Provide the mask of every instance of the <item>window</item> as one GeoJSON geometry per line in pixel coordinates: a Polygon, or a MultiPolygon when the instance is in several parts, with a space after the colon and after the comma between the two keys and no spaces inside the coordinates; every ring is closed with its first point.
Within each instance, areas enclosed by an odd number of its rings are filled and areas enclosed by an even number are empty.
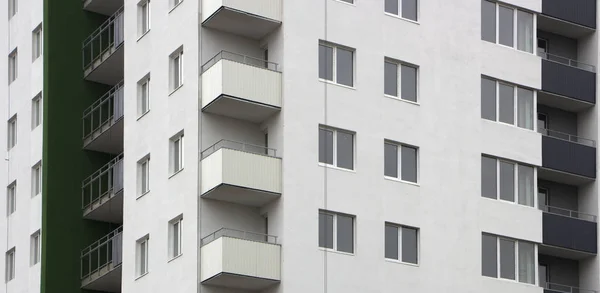
{"type": "Polygon", "coordinates": [[[139,36],[143,35],[150,30],[151,18],[150,0],[144,0],[138,3],[138,17],[139,21],[138,24],[139,36]]]}
{"type": "Polygon", "coordinates": [[[148,155],[141,159],[138,163],[138,172],[139,176],[138,187],[139,185],[138,191],[139,189],[138,195],[143,195],[149,192],[150,190],[149,186],[150,166],[150,156],[148,155]]]}
{"type": "Polygon", "coordinates": [[[149,246],[148,248],[149,240],[149,235],[146,235],[138,240],[136,243],[136,275],[139,277],[144,275],[148,273],[148,254],[149,246]]]}
{"type": "Polygon", "coordinates": [[[384,63],[384,91],[385,95],[396,97],[408,101],[417,102],[417,81],[418,67],[416,66],[403,63],[394,60],[386,59],[384,63]]]}
{"type": "Polygon", "coordinates": [[[418,264],[418,229],[389,223],[385,223],[385,258],[388,259],[398,260],[402,262],[414,264],[418,264]]]}
{"type": "Polygon", "coordinates": [[[182,254],[182,221],[183,219],[181,215],[174,219],[169,222],[169,258],[174,258],[182,254]]]}
{"type": "Polygon", "coordinates": [[[150,110],[150,75],[147,75],[147,76],[141,79],[138,83],[138,116],[141,116],[146,113],[150,110]]]}
{"type": "Polygon", "coordinates": [[[8,0],[8,5],[9,19],[11,19],[17,13],[18,9],[18,0],[8,0]]]}
{"type": "Polygon", "coordinates": [[[171,8],[175,8],[178,5],[184,1],[182,0],[170,0],[171,4],[171,8]]]}
{"type": "Polygon", "coordinates": [[[31,254],[30,259],[31,265],[34,265],[40,262],[40,233],[39,229],[38,231],[32,234],[31,237],[30,242],[31,242],[30,246],[31,250],[31,254]]]}
{"type": "Polygon", "coordinates": [[[319,162],[322,163],[346,169],[354,169],[354,134],[350,132],[341,130],[321,127],[319,129],[319,162]]]}
{"type": "Polygon", "coordinates": [[[319,47],[319,78],[323,80],[331,81],[335,83],[352,87],[354,79],[354,49],[332,44],[320,42],[319,47]]]}
{"type": "Polygon", "coordinates": [[[385,0],[385,12],[391,14],[407,19],[414,21],[418,21],[418,0],[385,0]]]}
{"type": "Polygon", "coordinates": [[[32,129],[34,129],[41,124],[42,114],[42,96],[41,91],[39,94],[35,96],[32,100],[32,122],[31,120],[32,125],[32,129]]]}
{"type": "Polygon", "coordinates": [[[184,137],[183,132],[177,135],[170,139],[170,158],[171,174],[174,174],[178,172],[183,169],[184,165],[184,137]]]}
{"type": "Polygon", "coordinates": [[[483,276],[513,280],[524,283],[535,284],[535,259],[536,249],[535,244],[529,242],[502,237],[484,233],[482,235],[482,274],[483,276]]]}
{"type": "Polygon", "coordinates": [[[496,3],[485,0],[483,0],[481,8],[481,36],[482,40],[516,48],[521,51],[533,53],[534,43],[534,31],[533,27],[534,19],[534,14],[496,3]]]}
{"type": "Polygon", "coordinates": [[[16,80],[18,76],[18,53],[17,49],[15,49],[9,54],[8,69],[9,84],[16,80]]]}
{"type": "Polygon", "coordinates": [[[41,193],[42,174],[41,173],[41,162],[40,162],[33,166],[32,171],[32,197],[37,195],[41,193]]]}
{"type": "Polygon", "coordinates": [[[515,125],[520,128],[534,130],[534,106],[535,96],[534,91],[484,77],[481,77],[481,115],[482,119],[490,120],[515,125]]]}
{"type": "Polygon", "coordinates": [[[387,141],[384,144],[384,176],[396,178],[410,182],[417,183],[418,179],[418,148],[387,141]]]}
{"type": "Polygon", "coordinates": [[[14,182],[10,184],[7,188],[7,216],[9,216],[15,212],[16,210],[16,192],[17,184],[15,180],[14,182]]]}
{"type": "Polygon", "coordinates": [[[15,114],[8,122],[8,132],[7,130],[8,138],[7,137],[8,144],[8,150],[12,149],[17,143],[17,115],[15,114]]]}
{"type": "Polygon", "coordinates": [[[319,247],[347,253],[354,253],[354,216],[324,211],[319,211],[319,247]]]}
{"type": "Polygon", "coordinates": [[[180,48],[173,53],[170,57],[170,79],[171,91],[174,91],[183,85],[183,48],[180,48]]]}
{"type": "Polygon", "coordinates": [[[519,164],[509,161],[486,156],[482,156],[481,163],[481,183],[482,197],[493,199],[498,199],[511,202],[515,202],[519,204],[534,207],[536,197],[534,194],[535,176],[535,168],[530,166],[519,164]]]}
{"type": "Polygon", "coordinates": [[[32,60],[34,61],[42,55],[43,44],[42,41],[42,25],[40,24],[32,33],[32,60]]]}
{"type": "Polygon", "coordinates": [[[15,277],[15,247],[13,247],[13,248],[6,252],[5,261],[6,261],[5,266],[5,281],[8,282],[14,279],[15,277]]]}

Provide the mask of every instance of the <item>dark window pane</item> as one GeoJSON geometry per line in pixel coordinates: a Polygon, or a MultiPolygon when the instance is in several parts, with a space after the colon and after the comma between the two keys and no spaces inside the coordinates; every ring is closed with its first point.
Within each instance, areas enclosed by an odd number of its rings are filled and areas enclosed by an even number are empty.
{"type": "Polygon", "coordinates": [[[491,158],[482,156],[481,161],[481,183],[482,197],[490,198],[493,199],[497,199],[497,172],[496,159],[491,158]]]}
{"type": "Polygon", "coordinates": [[[494,236],[486,234],[482,234],[482,275],[485,276],[497,278],[497,238],[494,236]]]}
{"type": "Polygon", "coordinates": [[[349,86],[353,86],[353,51],[337,48],[336,69],[337,79],[337,83],[349,86]]]}
{"type": "Polygon", "coordinates": [[[389,95],[397,97],[398,95],[398,71],[397,64],[392,63],[388,62],[385,62],[384,71],[384,91],[386,95],[389,95]]]}
{"type": "Polygon", "coordinates": [[[511,240],[504,239],[500,239],[500,277],[502,278],[514,280],[515,278],[515,242],[511,240]]]}
{"type": "Polygon", "coordinates": [[[342,252],[353,253],[354,251],[353,247],[354,243],[353,218],[348,216],[337,215],[337,250],[342,252]]]}
{"type": "Polygon", "coordinates": [[[510,124],[514,124],[514,87],[509,85],[501,84],[499,86],[499,121],[510,124]]]}
{"type": "Polygon", "coordinates": [[[353,169],[353,134],[337,131],[337,166],[341,168],[353,169]]]}
{"type": "Polygon", "coordinates": [[[384,175],[386,176],[398,178],[398,150],[396,145],[384,143],[384,175]]]}
{"type": "Polygon", "coordinates": [[[333,249],[333,215],[321,213],[319,215],[319,247],[321,247],[333,249]]]}
{"type": "Polygon", "coordinates": [[[499,31],[498,29],[499,37],[499,43],[508,46],[513,47],[514,41],[514,10],[506,7],[500,6],[498,14],[499,18],[499,31]]]}
{"type": "Polygon", "coordinates": [[[402,146],[401,155],[401,179],[405,181],[413,182],[417,183],[417,149],[412,147],[402,146]]]}
{"type": "Polygon", "coordinates": [[[514,193],[515,189],[514,182],[515,184],[514,171],[514,164],[506,162],[500,161],[500,199],[508,201],[514,202],[514,193]]]}
{"type": "Polygon", "coordinates": [[[496,81],[485,78],[481,78],[481,118],[496,121],[496,81]]]}
{"type": "Polygon", "coordinates": [[[399,258],[398,254],[399,248],[398,228],[395,226],[389,225],[385,225],[385,258],[398,260],[399,258]]]}
{"type": "Polygon", "coordinates": [[[486,1],[482,1],[481,14],[481,40],[487,41],[495,43],[496,41],[496,4],[492,2],[486,1]]]}
{"type": "Polygon", "coordinates": [[[416,229],[403,227],[402,230],[402,261],[404,262],[416,264],[418,263],[417,231],[416,229]]]}
{"type": "Polygon", "coordinates": [[[327,80],[333,81],[333,48],[322,45],[319,45],[319,78],[327,80]]]}
{"type": "Polygon", "coordinates": [[[417,100],[417,68],[409,66],[403,65],[401,67],[401,89],[402,93],[401,98],[405,100],[416,102],[417,100]]]}
{"type": "Polygon", "coordinates": [[[333,131],[324,129],[319,129],[319,162],[329,164],[333,164],[333,131]]]}
{"type": "Polygon", "coordinates": [[[398,15],[398,7],[399,9],[398,1],[400,0],[385,0],[385,12],[393,14],[398,15]]]}
{"type": "Polygon", "coordinates": [[[402,17],[408,19],[415,21],[417,21],[417,0],[402,0],[402,17]]]}

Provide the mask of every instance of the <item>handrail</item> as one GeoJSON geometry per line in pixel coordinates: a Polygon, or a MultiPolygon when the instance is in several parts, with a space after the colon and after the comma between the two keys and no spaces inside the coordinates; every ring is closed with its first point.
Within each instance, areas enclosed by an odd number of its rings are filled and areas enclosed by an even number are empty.
{"type": "Polygon", "coordinates": [[[120,89],[124,87],[124,81],[122,80],[118,83],[107,92],[104,94],[87,108],[84,110],[83,119],[87,116],[91,115],[91,113],[99,107],[105,102],[120,89]]]}
{"type": "Polygon", "coordinates": [[[597,216],[592,214],[580,212],[575,210],[571,210],[547,205],[539,206],[540,210],[541,210],[547,213],[552,214],[583,220],[593,222],[597,222],[597,216]]]}
{"type": "Polygon", "coordinates": [[[81,279],[84,279],[88,277],[110,263],[117,262],[116,265],[121,264],[122,246],[122,237],[123,227],[120,226],[87,247],[81,250],[81,279]],[[119,259],[113,259],[116,255],[119,259]],[[120,250],[118,251],[114,251],[115,248],[120,250]]]}
{"type": "Polygon", "coordinates": [[[200,246],[204,246],[217,239],[223,237],[227,237],[253,241],[273,244],[277,244],[277,236],[270,235],[262,233],[249,232],[240,230],[226,228],[222,228],[202,238],[200,246]]]}
{"type": "Polygon", "coordinates": [[[201,66],[201,73],[203,73],[215,64],[221,60],[227,60],[237,62],[244,64],[278,72],[279,72],[277,63],[272,62],[249,56],[222,50],[213,57],[208,61],[201,66]]]}
{"type": "Polygon", "coordinates": [[[117,84],[85,110],[82,119],[83,124],[82,135],[84,140],[95,133],[98,130],[113,120],[117,120],[123,116],[123,105],[124,101],[123,94],[123,81],[117,84]]]}
{"type": "Polygon", "coordinates": [[[547,282],[546,282],[544,287],[543,288],[554,292],[575,293],[598,293],[598,291],[587,289],[583,289],[576,287],[565,285],[547,282]]]}
{"type": "Polygon", "coordinates": [[[251,153],[264,155],[272,157],[276,157],[276,149],[252,144],[245,143],[222,139],[207,148],[201,152],[201,160],[209,156],[220,149],[225,148],[229,149],[242,151],[251,153]]]}
{"type": "MultiPolygon", "coordinates": [[[[122,184],[116,188],[120,189],[115,191],[114,172],[114,166],[123,160],[123,154],[120,154],[95,172],[82,181],[82,209],[85,209],[110,192],[117,192],[123,188],[122,184]],[[108,177],[103,180],[104,176],[108,177]]],[[[119,170],[120,174],[122,177],[122,170],[119,170]]]]}
{"type": "Polygon", "coordinates": [[[558,63],[572,67],[579,68],[586,71],[595,72],[595,66],[581,62],[576,60],[561,56],[543,52],[538,52],[538,56],[542,58],[543,59],[553,62],[558,63]]]}
{"type": "Polygon", "coordinates": [[[124,12],[124,7],[122,6],[86,38],[82,43],[83,57],[83,68],[85,69],[95,62],[97,60],[102,57],[103,54],[112,47],[115,47],[123,43],[124,27],[124,23],[117,24],[117,20],[122,19],[124,12]],[[89,60],[86,59],[86,49],[89,49],[89,60]],[[118,37],[115,33],[115,29],[119,33],[118,37]],[[95,45],[98,45],[97,50],[94,50],[95,45]],[[94,43],[98,40],[98,44],[94,43]],[[103,41],[104,38],[108,39],[103,41]]]}
{"type": "Polygon", "coordinates": [[[543,135],[563,140],[580,144],[589,146],[594,147],[596,146],[596,142],[593,140],[585,138],[583,138],[573,135],[553,130],[547,129],[538,129],[538,132],[542,134],[543,135]]]}

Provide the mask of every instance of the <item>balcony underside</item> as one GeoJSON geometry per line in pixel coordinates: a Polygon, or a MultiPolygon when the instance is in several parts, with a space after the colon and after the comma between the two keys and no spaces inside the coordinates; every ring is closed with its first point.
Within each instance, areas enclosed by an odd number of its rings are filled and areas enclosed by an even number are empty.
{"type": "Polygon", "coordinates": [[[92,204],[83,211],[83,217],[87,219],[105,222],[114,223],[122,223],[123,215],[123,190],[122,190],[115,193],[111,192],[107,193],[92,204]]]}
{"type": "Polygon", "coordinates": [[[596,179],[592,178],[578,175],[561,171],[548,168],[540,167],[538,170],[538,178],[549,181],[553,181],[559,183],[577,186],[580,186],[594,181],[596,179]]]}
{"type": "Polygon", "coordinates": [[[216,11],[201,24],[206,27],[258,40],[262,38],[277,28],[282,22],[275,20],[252,14],[226,7],[221,7],[216,11]]]}
{"type": "Polygon", "coordinates": [[[210,190],[202,195],[203,198],[218,200],[249,206],[257,207],[261,207],[274,200],[280,197],[281,195],[277,193],[268,192],[244,187],[226,184],[222,184],[210,190]]]}
{"type": "Polygon", "coordinates": [[[112,48],[103,53],[103,55],[87,67],[84,69],[84,75],[86,80],[109,85],[114,85],[123,80],[124,73],[123,69],[124,59],[124,47],[122,44],[116,48],[112,48]]]}
{"type": "Polygon", "coordinates": [[[575,250],[548,245],[544,244],[540,244],[537,251],[541,254],[562,258],[574,260],[580,260],[592,257],[594,257],[596,254],[575,250]]]}
{"type": "Polygon", "coordinates": [[[587,35],[594,33],[595,29],[585,26],[563,20],[546,15],[542,14],[537,14],[537,28],[541,30],[549,32],[576,39],[581,37],[587,35]]]}
{"type": "Polygon", "coordinates": [[[259,123],[264,121],[276,113],[280,111],[281,108],[270,105],[253,102],[251,101],[222,94],[217,98],[201,109],[203,112],[215,114],[252,122],[259,123]]]}
{"type": "Polygon", "coordinates": [[[83,3],[83,9],[89,11],[109,16],[115,13],[119,8],[123,6],[123,0],[85,0],[83,3]]]}
{"type": "Polygon", "coordinates": [[[207,285],[247,290],[250,291],[259,291],[269,287],[276,284],[280,282],[279,280],[275,280],[262,278],[252,277],[228,273],[220,273],[202,282],[203,285],[207,285]]]}
{"type": "Polygon", "coordinates": [[[108,292],[121,292],[122,266],[113,267],[112,263],[109,263],[88,277],[82,280],[82,284],[81,288],[87,290],[101,291],[108,292]]]}
{"type": "Polygon", "coordinates": [[[123,152],[123,147],[124,123],[122,118],[113,123],[108,122],[91,134],[84,139],[84,149],[89,150],[113,154],[119,154],[123,152]]]}
{"type": "Polygon", "coordinates": [[[554,94],[549,92],[539,91],[537,97],[539,103],[548,106],[572,112],[579,112],[585,110],[594,106],[595,104],[564,96],[554,94]]]}

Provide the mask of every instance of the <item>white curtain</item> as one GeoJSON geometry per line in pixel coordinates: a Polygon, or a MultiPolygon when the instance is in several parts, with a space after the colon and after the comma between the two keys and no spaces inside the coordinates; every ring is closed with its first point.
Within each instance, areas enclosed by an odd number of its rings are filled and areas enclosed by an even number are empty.
{"type": "Polygon", "coordinates": [[[533,53],[533,14],[518,10],[517,13],[517,46],[518,50],[524,51],[528,52],[533,53]]]}
{"type": "Polygon", "coordinates": [[[518,165],[518,204],[525,205],[533,207],[534,205],[534,171],[533,167],[518,165]]]}
{"type": "Polygon", "coordinates": [[[533,284],[535,284],[535,257],[534,253],[535,251],[533,243],[518,241],[518,276],[519,282],[533,284]]]}
{"type": "Polygon", "coordinates": [[[533,115],[534,117],[533,110],[534,104],[533,91],[526,89],[521,88],[517,88],[517,123],[518,127],[524,128],[528,129],[533,130],[533,120],[534,122],[533,115]]]}

